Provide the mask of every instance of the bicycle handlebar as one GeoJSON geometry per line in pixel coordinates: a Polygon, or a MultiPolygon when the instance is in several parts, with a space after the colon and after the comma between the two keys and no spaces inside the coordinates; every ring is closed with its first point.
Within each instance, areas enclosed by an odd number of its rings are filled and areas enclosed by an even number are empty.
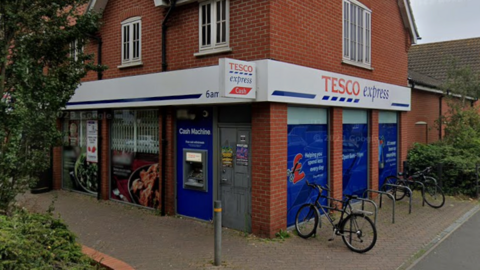
{"type": "Polygon", "coordinates": [[[311,187],[319,189],[319,192],[322,193],[324,189],[325,190],[328,191],[330,190],[328,186],[329,185],[323,186],[319,184],[314,183],[310,184],[306,178],[305,180],[308,186],[312,186],[311,187]]]}

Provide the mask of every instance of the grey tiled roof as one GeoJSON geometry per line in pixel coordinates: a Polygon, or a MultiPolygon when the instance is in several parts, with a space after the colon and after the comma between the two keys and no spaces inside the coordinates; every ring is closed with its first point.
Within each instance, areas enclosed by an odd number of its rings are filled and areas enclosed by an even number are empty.
{"type": "Polygon", "coordinates": [[[443,42],[430,43],[426,44],[414,45],[410,48],[408,57],[409,63],[409,77],[418,84],[437,87],[443,83],[446,80],[448,71],[451,64],[452,59],[455,59],[457,66],[469,66],[476,73],[480,73],[480,38],[471,38],[469,39],[455,40],[443,42]]]}

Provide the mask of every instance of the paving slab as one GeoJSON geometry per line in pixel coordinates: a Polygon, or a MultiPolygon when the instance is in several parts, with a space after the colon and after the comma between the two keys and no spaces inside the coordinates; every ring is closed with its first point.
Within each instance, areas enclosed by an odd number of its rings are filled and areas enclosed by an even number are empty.
{"type": "Polygon", "coordinates": [[[167,216],[162,218],[153,211],[111,201],[98,201],[92,196],[65,191],[55,191],[47,193],[34,195],[28,193],[19,197],[19,201],[29,209],[36,211],[45,211],[54,199],[55,213],[61,217],[78,236],[80,243],[123,261],[140,270],[175,269],[344,269],[393,270],[406,267],[415,260],[418,252],[425,248],[449,226],[478,204],[476,201],[455,199],[448,196],[444,208],[434,209],[427,206],[422,207],[419,195],[414,196],[412,214],[408,214],[408,204],[402,201],[396,203],[396,224],[391,224],[391,204],[387,201],[380,210],[377,223],[378,238],[375,247],[367,253],[359,254],[349,251],[339,236],[330,242],[326,240],[332,236],[331,226],[325,224],[315,238],[305,240],[291,233],[291,237],[284,240],[261,239],[245,233],[224,228],[222,232],[222,267],[213,267],[214,245],[213,223],[209,222],[202,222],[191,219],[167,216]]]}

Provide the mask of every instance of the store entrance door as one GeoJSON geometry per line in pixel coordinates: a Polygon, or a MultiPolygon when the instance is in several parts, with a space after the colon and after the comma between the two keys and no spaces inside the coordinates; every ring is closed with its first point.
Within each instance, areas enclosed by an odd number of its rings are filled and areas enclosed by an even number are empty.
{"type": "Polygon", "coordinates": [[[250,143],[251,127],[220,127],[220,152],[221,150],[219,169],[219,181],[220,185],[219,194],[222,204],[222,221],[224,226],[230,228],[247,232],[251,232],[251,158],[250,143]]]}

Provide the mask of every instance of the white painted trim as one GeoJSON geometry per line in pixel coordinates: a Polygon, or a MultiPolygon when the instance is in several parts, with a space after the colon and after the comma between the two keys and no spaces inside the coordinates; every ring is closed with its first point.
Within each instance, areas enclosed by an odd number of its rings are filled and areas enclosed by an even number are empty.
{"type": "Polygon", "coordinates": [[[121,22],[121,65],[117,68],[131,67],[140,65],[144,64],[142,62],[142,18],[138,16],[132,17],[121,22]],[[134,44],[133,46],[134,34],[134,25],[138,23],[139,25],[139,54],[138,59],[133,59],[133,54],[134,56],[133,50],[134,44]],[[129,54],[130,60],[126,61],[124,58],[124,27],[129,26],[129,54]]]}
{"type": "Polygon", "coordinates": [[[273,102],[324,107],[341,107],[355,109],[371,109],[401,111],[409,111],[411,107],[411,89],[404,86],[395,85],[297,65],[266,59],[252,62],[257,66],[257,93],[255,99],[243,99],[222,97],[220,80],[221,72],[219,65],[213,66],[117,78],[83,83],[77,90],[67,106],[68,110],[139,107],[187,105],[193,104],[202,105],[262,102],[273,102]]]}
{"type": "Polygon", "coordinates": [[[353,61],[349,59],[345,59],[345,57],[342,61],[343,64],[346,64],[351,65],[373,71],[375,69],[371,67],[371,65],[364,64],[354,61],[353,61]]]}
{"type": "MultiPolygon", "coordinates": [[[[168,1],[164,0],[154,0],[154,3],[155,7],[161,7],[165,8],[166,7],[170,7],[170,3],[168,1]]],[[[190,3],[197,2],[197,0],[177,0],[176,6],[178,6],[185,5],[190,3]]]]}
{"type": "Polygon", "coordinates": [[[128,68],[130,67],[143,66],[143,62],[141,61],[133,61],[135,62],[130,62],[117,66],[118,69],[128,68]]]}
{"type": "Polygon", "coordinates": [[[214,54],[224,53],[228,52],[232,52],[232,49],[229,47],[225,47],[221,48],[217,48],[208,50],[203,50],[193,54],[195,55],[193,56],[197,57],[214,54]]]}
{"type": "Polygon", "coordinates": [[[206,55],[210,54],[217,53],[217,52],[213,50],[221,50],[221,48],[229,48],[230,30],[230,7],[229,0],[225,0],[226,18],[226,32],[225,43],[219,43],[217,46],[216,40],[216,36],[217,32],[216,25],[217,14],[216,10],[217,6],[216,3],[223,0],[210,0],[208,1],[199,1],[199,19],[198,23],[199,31],[199,37],[198,41],[199,47],[199,52],[193,55],[196,56],[206,55]],[[210,46],[202,46],[202,6],[206,5],[210,5],[211,19],[211,29],[210,46]],[[205,53],[207,54],[201,54],[202,51],[209,51],[211,50],[215,52],[205,53]]]}
{"type": "MultiPolygon", "coordinates": [[[[423,91],[428,92],[439,94],[443,94],[443,91],[428,87],[425,86],[415,85],[414,90],[419,90],[423,91]]],[[[413,86],[409,84],[410,88],[411,87],[413,86]]]]}

